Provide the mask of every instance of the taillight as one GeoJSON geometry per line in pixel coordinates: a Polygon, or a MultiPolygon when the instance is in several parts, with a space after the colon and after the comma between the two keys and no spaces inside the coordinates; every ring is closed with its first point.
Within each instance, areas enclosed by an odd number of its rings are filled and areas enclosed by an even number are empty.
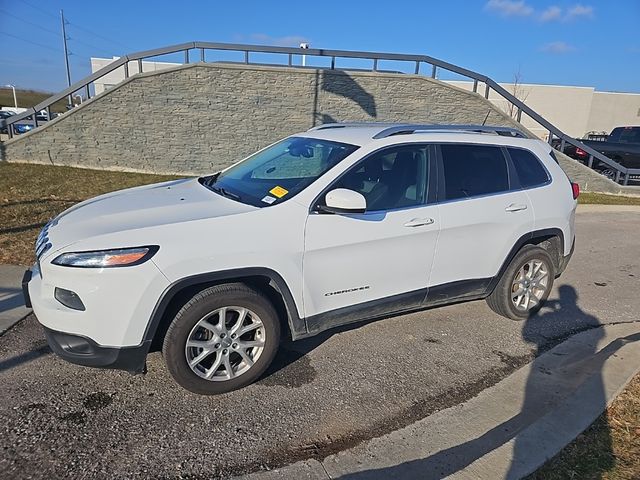
{"type": "Polygon", "coordinates": [[[578,198],[580,194],[580,187],[578,183],[571,182],[572,192],[573,198],[574,200],[578,198]]]}
{"type": "Polygon", "coordinates": [[[587,155],[587,153],[583,150],[577,147],[576,148],[575,153],[577,156],[586,157],[587,155]]]}

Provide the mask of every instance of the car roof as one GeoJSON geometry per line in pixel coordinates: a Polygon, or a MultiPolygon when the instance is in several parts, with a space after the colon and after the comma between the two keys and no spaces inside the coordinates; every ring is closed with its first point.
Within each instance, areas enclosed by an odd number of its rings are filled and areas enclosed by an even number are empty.
{"type": "Polygon", "coordinates": [[[423,125],[396,123],[347,124],[322,125],[300,133],[294,136],[321,139],[360,146],[364,146],[369,144],[390,145],[401,143],[424,142],[442,142],[481,143],[519,146],[531,145],[531,142],[540,140],[529,138],[522,132],[514,128],[498,126],[463,125],[423,125]]]}

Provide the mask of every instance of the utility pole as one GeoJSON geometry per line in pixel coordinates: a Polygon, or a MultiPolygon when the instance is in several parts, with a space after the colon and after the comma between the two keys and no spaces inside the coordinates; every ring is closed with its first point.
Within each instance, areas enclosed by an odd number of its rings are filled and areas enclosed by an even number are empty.
{"type": "MultiPolygon", "coordinates": [[[[61,8],[60,12],[61,16],[62,33],[63,41],[63,45],[65,60],[65,66],[66,70],[67,82],[68,87],[71,87],[71,82],[69,62],[69,55],[67,45],[67,40],[65,22],[63,10],[61,8]]],[[[71,93],[68,97],[68,106],[69,108],[73,105],[71,93]]]]}

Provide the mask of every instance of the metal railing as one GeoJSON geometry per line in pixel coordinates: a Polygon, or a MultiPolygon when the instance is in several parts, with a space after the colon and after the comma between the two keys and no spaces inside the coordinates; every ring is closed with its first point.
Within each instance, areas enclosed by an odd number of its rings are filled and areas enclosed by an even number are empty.
{"type": "MultiPolygon", "coordinates": [[[[368,52],[342,50],[306,49],[287,47],[203,42],[187,43],[139,52],[123,56],[57,94],[47,99],[24,112],[0,121],[0,131],[6,127],[10,139],[15,133],[14,126],[18,123],[28,123],[37,128],[40,122],[37,117],[38,113],[43,110],[47,112],[46,118],[51,118],[51,105],[66,98],[71,105],[74,94],[82,91],[86,100],[91,98],[91,85],[103,77],[119,69],[123,70],[125,79],[131,76],[129,66],[131,62],[137,63],[137,73],[143,73],[144,68],[143,61],[164,55],[183,53],[184,64],[190,63],[192,50],[199,54],[198,62],[206,62],[206,51],[230,51],[242,53],[242,62],[226,62],[259,65],[292,66],[315,69],[320,68],[336,69],[336,59],[363,59],[371,62],[371,71],[380,71],[380,61],[397,61],[411,64],[414,74],[420,74],[424,66],[431,67],[426,70],[431,78],[436,78],[439,69],[457,74],[473,80],[472,92],[479,93],[480,84],[484,84],[483,96],[488,100],[491,89],[510,103],[516,112],[516,119],[519,123],[523,113],[549,132],[548,138],[549,144],[555,138],[560,139],[560,151],[564,151],[565,144],[571,144],[583,150],[589,155],[588,166],[592,166],[595,160],[600,161],[616,172],[614,181],[627,184],[631,175],[640,175],[640,169],[627,168],[590,147],[564,133],[492,79],[484,75],[426,55],[420,55],[368,52]],[[323,57],[331,59],[328,67],[294,65],[294,57],[323,57]],[[278,54],[284,57],[285,61],[281,63],[252,62],[251,56],[256,54],[278,54]]],[[[341,70],[349,70],[343,66],[341,70]]]]}

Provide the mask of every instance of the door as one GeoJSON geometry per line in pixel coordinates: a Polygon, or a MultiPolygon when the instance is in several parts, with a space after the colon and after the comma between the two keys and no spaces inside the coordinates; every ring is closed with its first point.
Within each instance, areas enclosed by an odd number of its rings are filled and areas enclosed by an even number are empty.
{"type": "Polygon", "coordinates": [[[308,327],[312,331],[370,316],[404,310],[421,304],[426,293],[439,227],[437,206],[429,203],[433,198],[429,186],[431,165],[435,150],[427,145],[410,144],[392,147],[371,154],[341,176],[320,196],[319,203],[324,202],[324,193],[336,188],[347,188],[361,193],[367,201],[367,211],[362,214],[327,214],[313,211],[307,219],[305,235],[305,250],[303,260],[304,306],[308,327]]]}
{"type": "Polygon", "coordinates": [[[449,301],[456,297],[474,296],[482,293],[490,281],[498,272],[509,252],[519,238],[533,230],[534,212],[528,196],[516,185],[511,185],[511,179],[514,175],[501,147],[488,145],[456,144],[443,144],[439,146],[438,165],[439,176],[438,195],[441,222],[438,249],[431,276],[428,303],[439,303],[449,301]]]}

